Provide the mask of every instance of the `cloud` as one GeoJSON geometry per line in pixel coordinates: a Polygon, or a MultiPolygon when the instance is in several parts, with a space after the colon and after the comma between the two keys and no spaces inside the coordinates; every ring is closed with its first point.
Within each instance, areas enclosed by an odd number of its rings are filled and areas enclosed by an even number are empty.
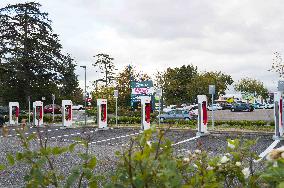
{"type": "MultiPolygon", "coordinates": [[[[94,80],[100,76],[92,65],[95,60],[93,56],[98,53],[107,53],[114,57],[116,65],[120,70],[125,66],[129,64],[135,65],[138,69],[152,75],[158,70],[164,70],[168,67],[174,67],[192,63],[203,71],[222,71],[231,75],[235,81],[245,77],[252,77],[263,81],[270,90],[276,90],[277,74],[267,71],[272,63],[272,55],[274,51],[283,52],[284,45],[282,41],[284,16],[282,8],[282,1],[278,0],[264,1],[254,0],[248,1],[232,0],[228,1],[220,0],[213,1],[209,0],[179,0],[175,1],[167,0],[123,0],[119,1],[111,0],[83,0],[79,1],[73,0],[38,0],[43,5],[42,10],[47,11],[53,22],[54,31],[59,34],[65,51],[71,54],[76,60],[79,65],[87,65],[87,71],[88,83],[94,80]]],[[[84,72],[79,66],[76,71],[79,75],[80,85],[84,83],[84,72]]],[[[4,6],[7,2],[0,1],[0,6],[4,6]]],[[[10,0],[10,3],[25,1],[10,0]]]]}

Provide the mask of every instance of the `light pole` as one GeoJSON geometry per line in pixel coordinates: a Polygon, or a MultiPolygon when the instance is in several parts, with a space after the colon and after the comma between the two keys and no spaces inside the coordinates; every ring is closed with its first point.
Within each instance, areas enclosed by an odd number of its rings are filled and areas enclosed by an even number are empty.
{"type": "Polygon", "coordinates": [[[116,101],[116,113],[115,111],[116,115],[116,128],[118,125],[117,112],[117,107],[118,109],[117,105],[118,107],[117,103],[118,95],[118,90],[116,90],[118,89],[114,90],[114,97],[116,101]]]}
{"type": "Polygon", "coordinates": [[[215,86],[216,85],[209,85],[209,94],[213,95],[212,96],[212,109],[211,107],[212,113],[212,127],[214,130],[214,110],[213,106],[214,102],[215,86]]]}
{"type": "Polygon", "coordinates": [[[84,97],[84,101],[85,113],[84,111],[85,115],[85,127],[86,125],[87,120],[86,107],[87,106],[86,99],[86,93],[87,95],[86,88],[86,66],[79,66],[83,68],[84,68],[85,72],[85,86],[84,97]]]}
{"type": "Polygon", "coordinates": [[[159,122],[159,128],[160,126],[160,121],[161,117],[160,119],[161,104],[160,100],[162,95],[162,88],[158,88],[157,92],[156,93],[159,98],[159,119],[158,124],[159,122]]]}
{"type": "Polygon", "coordinates": [[[55,96],[56,95],[52,94],[52,121],[54,124],[54,116],[55,102],[55,96]]]}

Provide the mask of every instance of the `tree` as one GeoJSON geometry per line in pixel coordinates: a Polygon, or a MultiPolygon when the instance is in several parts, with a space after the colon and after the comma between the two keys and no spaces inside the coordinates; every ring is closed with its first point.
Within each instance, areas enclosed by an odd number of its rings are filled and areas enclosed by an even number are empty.
{"type": "Polygon", "coordinates": [[[131,97],[131,93],[130,82],[133,81],[145,81],[150,79],[150,77],[146,74],[141,73],[137,73],[137,72],[131,65],[127,66],[118,74],[117,79],[117,88],[119,92],[119,96],[118,105],[122,107],[123,108],[130,108],[131,97]]]}
{"type": "Polygon", "coordinates": [[[210,72],[198,73],[197,67],[192,65],[182,65],[184,66],[173,68],[168,68],[164,73],[158,72],[156,75],[156,85],[162,86],[163,90],[163,96],[167,104],[175,104],[179,105],[185,103],[196,103],[197,95],[204,94],[210,97],[208,93],[208,89],[209,85],[216,85],[216,93],[215,98],[217,98],[220,94],[224,94],[225,90],[227,89],[228,85],[232,85],[233,81],[230,75],[227,75],[221,72],[210,72]]]}
{"type": "Polygon", "coordinates": [[[266,87],[264,86],[263,82],[260,81],[252,78],[244,78],[240,80],[234,85],[234,89],[237,91],[244,92],[256,95],[262,96],[264,99],[268,97],[268,91],[266,87]]]}
{"type": "Polygon", "coordinates": [[[273,62],[271,67],[272,68],[267,71],[275,72],[279,74],[279,77],[283,77],[284,75],[284,66],[282,57],[280,53],[278,52],[274,52],[274,56],[276,57],[273,58],[273,62]]]}
{"type": "Polygon", "coordinates": [[[107,99],[108,111],[110,113],[114,113],[115,111],[115,99],[113,95],[114,95],[114,89],[116,88],[112,87],[105,87],[103,86],[99,88],[92,92],[92,98],[95,99],[93,102],[93,103],[95,107],[97,103],[96,100],[97,99],[107,99]]]}
{"type": "Polygon", "coordinates": [[[233,84],[233,80],[230,75],[225,74],[221,72],[204,72],[198,74],[187,87],[188,95],[190,99],[191,102],[195,101],[197,95],[207,95],[209,100],[211,100],[211,96],[209,94],[209,85],[215,85],[215,93],[214,98],[217,99],[221,94],[225,94],[226,89],[229,85],[233,84]]]}
{"type": "Polygon", "coordinates": [[[188,66],[183,65],[182,67],[178,68],[169,68],[165,71],[163,77],[163,81],[161,78],[161,74],[159,80],[163,83],[162,89],[163,88],[164,93],[163,95],[167,104],[179,104],[186,103],[192,101],[192,97],[188,95],[187,86],[192,83],[192,81],[197,75],[197,67],[196,67],[192,65],[186,65],[188,66]]]}
{"type": "Polygon", "coordinates": [[[27,96],[32,96],[32,100],[37,100],[44,96],[51,95],[51,93],[59,93],[59,85],[62,85],[62,88],[71,92],[78,89],[78,82],[77,77],[74,72],[75,65],[70,55],[64,55],[62,52],[62,47],[59,42],[58,35],[53,33],[51,25],[51,20],[48,19],[48,14],[40,10],[41,4],[33,2],[28,2],[28,3],[9,5],[0,9],[0,55],[1,87],[5,89],[1,93],[5,101],[17,100],[21,103],[26,104],[27,96]]]}
{"type": "Polygon", "coordinates": [[[111,57],[107,54],[106,54],[100,53],[102,54],[98,54],[95,56],[93,57],[97,58],[96,62],[92,66],[99,67],[100,71],[102,71],[101,73],[105,74],[103,78],[104,79],[99,79],[95,81],[96,87],[97,85],[97,81],[101,81],[105,82],[105,86],[107,87],[110,84],[115,80],[115,73],[114,71],[116,70],[113,62],[114,58],[111,57]]]}

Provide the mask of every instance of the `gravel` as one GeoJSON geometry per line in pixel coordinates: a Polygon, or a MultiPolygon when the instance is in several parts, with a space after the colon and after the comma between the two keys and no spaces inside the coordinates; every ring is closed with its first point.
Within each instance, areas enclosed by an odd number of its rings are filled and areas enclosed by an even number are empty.
{"type": "MultiPolygon", "coordinates": [[[[43,133],[41,134],[45,137],[49,137],[49,146],[66,146],[73,142],[74,137],[89,135],[92,143],[89,150],[98,157],[98,163],[94,173],[110,173],[115,169],[117,160],[114,152],[122,150],[132,136],[139,134],[140,130],[137,128],[118,128],[106,130],[98,130],[95,128],[84,128],[60,129],[60,127],[50,127],[45,130],[47,134],[43,133]]],[[[226,141],[229,137],[231,139],[237,138],[244,139],[259,139],[253,150],[260,154],[263,151],[273,142],[271,134],[255,133],[247,134],[219,132],[214,132],[209,135],[187,142],[173,146],[175,154],[178,155],[186,156],[188,151],[193,151],[200,148],[208,151],[211,156],[224,154],[227,143],[226,141]]],[[[10,167],[6,170],[1,172],[0,179],[0,187],[20,187],[24,186],[24,175],[28,172],[29,168],[24,164],[16,164],[14,167],[10,167]]],[[[12,126],[9,131],[9,137],[0,137],[0,163],[6,163],[6,159],[5,157],[8,152],[14,154],[22,149],[19,138],[16,137],[16,133],[12,126]]],[[[80,163],[80,159],[76,155],[76,153],[83,150],[82,146],[78,146],[73,153],[66,153],[58,157],[54,160],[54,164],[59,172],[66,176],[70,173],[71,167],[80,163]]],[[[175,143],[195,136],[195,131],[191,130],[170,130],[165,136],[175,143]]],[[[27,135],[37,131],[35,128],[26,129],[27,135]]],[[[38,148],[38,143],[35,141],[31,143],[31,147],[34,149],[38,148]]],[[[282,140],[277,147],[282,146],[284,143],[282,140]]],[[[38,130],[43,131],[44,127],[38,130]]],[[[2,130],[1,128],[0,133],[2,136],[2,130]]]]}

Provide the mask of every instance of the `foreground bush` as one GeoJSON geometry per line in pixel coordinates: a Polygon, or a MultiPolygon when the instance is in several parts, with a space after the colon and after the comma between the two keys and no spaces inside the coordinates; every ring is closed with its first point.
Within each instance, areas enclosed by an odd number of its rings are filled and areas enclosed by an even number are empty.
{"type": "MultiPolygon", "coordinates": [[[[186,156],[180,156],[175,153],[169,140],[164,137],[168,129],[160,130],[151,129],[136,137],[132,137],[129,142],[127,147],[121,152],[117,152],[118,161],[116,170],[113,172],[110,179],[109,174],[104,177],[96,175],[94,172],[97,162],[96,156],[90,154],[90,150],[89,145],[91,141],[90,135],[75,139],[75,143],[62,147],[57,146],[53,147],[48,146],[47,141],[42,135],[40,131],[27,137],[20,131],[18,131],[23,150],[14,154],[7,154],[7,163],[13,166],[17,163],[24,163],[28,166],[30,170],[24,179],[26,182],[26,187],[81,187],[83,182],[90,187],[98,187],[98,180],[106,179],[107,183],[101,186],[108,187],[115,187],[119,188],[128,187],[138,188],[147,187],[214,187],[283,187],[284,183],[284,147],[272,151],[267,157],[268,161],[263,171],[255,169],[255,162],[259,156],[253,151],[252,146],[257,142],[253,140],[228,140],[228,144],[225,153],[214,156],[208,154],[203,148],[201,142],[196,146],[199,148],[194,151],[188,151],[186,156]],[[81,159],[81,163],[71,166],[71,174],[66,177],[59,174],[59,170],[53,165],[53,160],[66,153],[72,153],[81,159]],[[31,149],[30,142],[37,142],[39,147],[36,149],[31,149]],[[82,145],[83,149],[75,151],[74,149],[78,144],[82,145]]],[[[6,165],[0,165],[1,170],[5,169],[6,165]]]]}

